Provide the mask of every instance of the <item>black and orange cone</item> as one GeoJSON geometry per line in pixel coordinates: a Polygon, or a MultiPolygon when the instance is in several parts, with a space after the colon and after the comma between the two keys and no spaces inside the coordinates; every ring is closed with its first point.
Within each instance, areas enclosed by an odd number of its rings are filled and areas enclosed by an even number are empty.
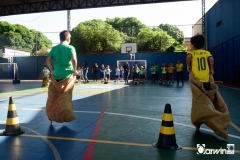
{"type": "Polygon", "coordinates": [[[19,119],[17,114],[15,105],[13,101],[13,99],[14,98],[10,97],[9,102],[8,112],[7,117],[5,131],[1,134],[8,136],[14,136],[19,135],[24,133],[26,131],[21,130],[19,122],[19,119]]]}
{"type": "Polygon", "coordinates": [[[175,150],[180,149],[183,147],[178,145],[177,146],[176,141],[174,127],[172,113],[171,109],[171,105],[166,103],[164,113],[162,119],[162,124],[160,130],[158,141],[157,143],[153,143],[152,145],[157,148],[164,149],[175,150]]]}

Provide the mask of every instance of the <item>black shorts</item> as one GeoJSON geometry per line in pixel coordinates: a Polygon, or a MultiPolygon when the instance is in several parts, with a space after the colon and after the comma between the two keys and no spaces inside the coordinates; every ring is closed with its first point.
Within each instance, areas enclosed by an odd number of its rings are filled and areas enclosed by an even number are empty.
{"type": "Polygon", "coordinates": [[[75,77],[78,79],[80,79],[80,76],[78,75],[75,77]]]}
{"type": "Polygon", "coordinates": [[[116,80],[118,77],[119,79],[119,75],[115,75],[116,80]]]}
{"type": "Polygon", "coordinates": [[[173,73],[168,73],[168,77],[172,77],[173,75],[173,73]]]}
{"type": "Polygon", "coordinates": [[[101,78],[105,78],[105,74],[103,73],[101,73],[101,78]]]}
{"type": "Polygon", "coordinates": [[[106,74],[106,78],[109,78],[111,76],[108,74],[106,74]]]}
{"type": "Polygon", "coordinates": [[[123,75],[120,75],[120,78],[123,78],[123,75]]]}
{"type": "Polygon", "coordinates": [[[140,75],[141,80],[142,79],[145,79],[145,75],[140,75]]]}

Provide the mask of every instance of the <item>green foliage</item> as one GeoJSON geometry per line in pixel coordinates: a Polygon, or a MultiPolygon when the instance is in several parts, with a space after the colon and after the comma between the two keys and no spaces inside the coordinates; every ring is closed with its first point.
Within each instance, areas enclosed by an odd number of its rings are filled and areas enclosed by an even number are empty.
{"type": "Polygon", "coordinates": [[[136,18],[132,17],[124,18],[119,18],[117,17],[112,19],[107,18],[106,21],[108,24],[112,25],[112,27],[120,32],[122,32],[128,36],[128,39],[126,39],[126,42],[135,42],[137,41],[133,41],[135,36],[136,38],[138,34],[142,28],[146,28],[146,25],[145,25],[140,21],[136,18]]]}
{"type": "Polygon", "coordinates": [[[73,29],[71,35],[72,33],[71,43],[75,48],[77,52],[78,53],[82,54],[84,53],[88,53],[94,51],[99,51],[103,52],[108,51],[119,51],[120,49],[120,45],[127,37],[123,34],[113,28],[112,26],[105,22],[101,20],[90,20],[92,21],[88,21],[80,23],[79,24],[79,25],[73,29]]]}
{"type": "Polygon", "coordinates": [[[138,46],[138,50],[150,50],[167,51],[165,50],[171,46],[171,45],[175,43],[175,40],[164,31],[160,29],[143,28],[139,33],[137,38],[138,40],[137,42],[138,46]]]}
{"type": "Polygon", "coordinates": [[[48,52],[48,49],[50,48],[44,47],[43,47],[35,53],[37,54],[35,55],[40,56],[47,56],[48,52]]]}
{"type": "Polygon", "coordinates": [[[182,44],[184,41],[184,35],[182,31],[180,31],[180,29],[178,27],[169,25],[170,24],[161,24],[160,23],[159,28],[167,32],[167,34],[171,36],[180,44],[182,44]]]}
{"type": "Polygon", "coordinates": [[[19,49],[31,52],[32,53],[36,53],[36,51],[40,50],[45,47],[48,48],[52,48],[52,42],[44,35],[40,32],[35,30],[31,30],[27,28],[24,26],[18,24],[14,25],[11,24],[7,22],[0,22],[0,47],[7,46],[15,49],[19,49]]]}

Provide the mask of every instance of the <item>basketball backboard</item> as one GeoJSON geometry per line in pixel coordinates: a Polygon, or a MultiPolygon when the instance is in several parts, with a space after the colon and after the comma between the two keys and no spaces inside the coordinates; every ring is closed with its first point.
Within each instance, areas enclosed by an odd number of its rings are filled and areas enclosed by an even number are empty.
{"type": "Polygon", "coordinates": [[[132,54],[133,52],[133,54],[137,53],[137,43],[122,43],[121,46],[121,53],[124,53],[122,54],[127,53],[132,54]]]}

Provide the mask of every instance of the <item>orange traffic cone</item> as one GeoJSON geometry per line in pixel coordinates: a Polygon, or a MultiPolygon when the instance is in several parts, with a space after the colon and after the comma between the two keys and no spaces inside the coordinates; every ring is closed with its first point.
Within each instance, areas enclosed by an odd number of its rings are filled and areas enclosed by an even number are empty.
{"type": "Polygon", "coordinates": [[[18,116],[16,110],[15,103],[14,105],[13,99],[14,98],[10,97],[9,102],[8,113],[6,123],[5,132],[4,130],[3,135],[10,136],[14,136],[19,135],[24,133],[26,131],[21,130],[20,127],[18,116]]]}
{"type": "Polygon", "coordinates": [[[176,144],[176,140],[175,136],[173,120],[172,116],[171,105],[166,103],[164,113],[162,119],[162,124],[160,130],[158,141],[157,143],[152,143],[153,147],[163,149],[175,150],[180,149],[183,147],[176,144]]]}

